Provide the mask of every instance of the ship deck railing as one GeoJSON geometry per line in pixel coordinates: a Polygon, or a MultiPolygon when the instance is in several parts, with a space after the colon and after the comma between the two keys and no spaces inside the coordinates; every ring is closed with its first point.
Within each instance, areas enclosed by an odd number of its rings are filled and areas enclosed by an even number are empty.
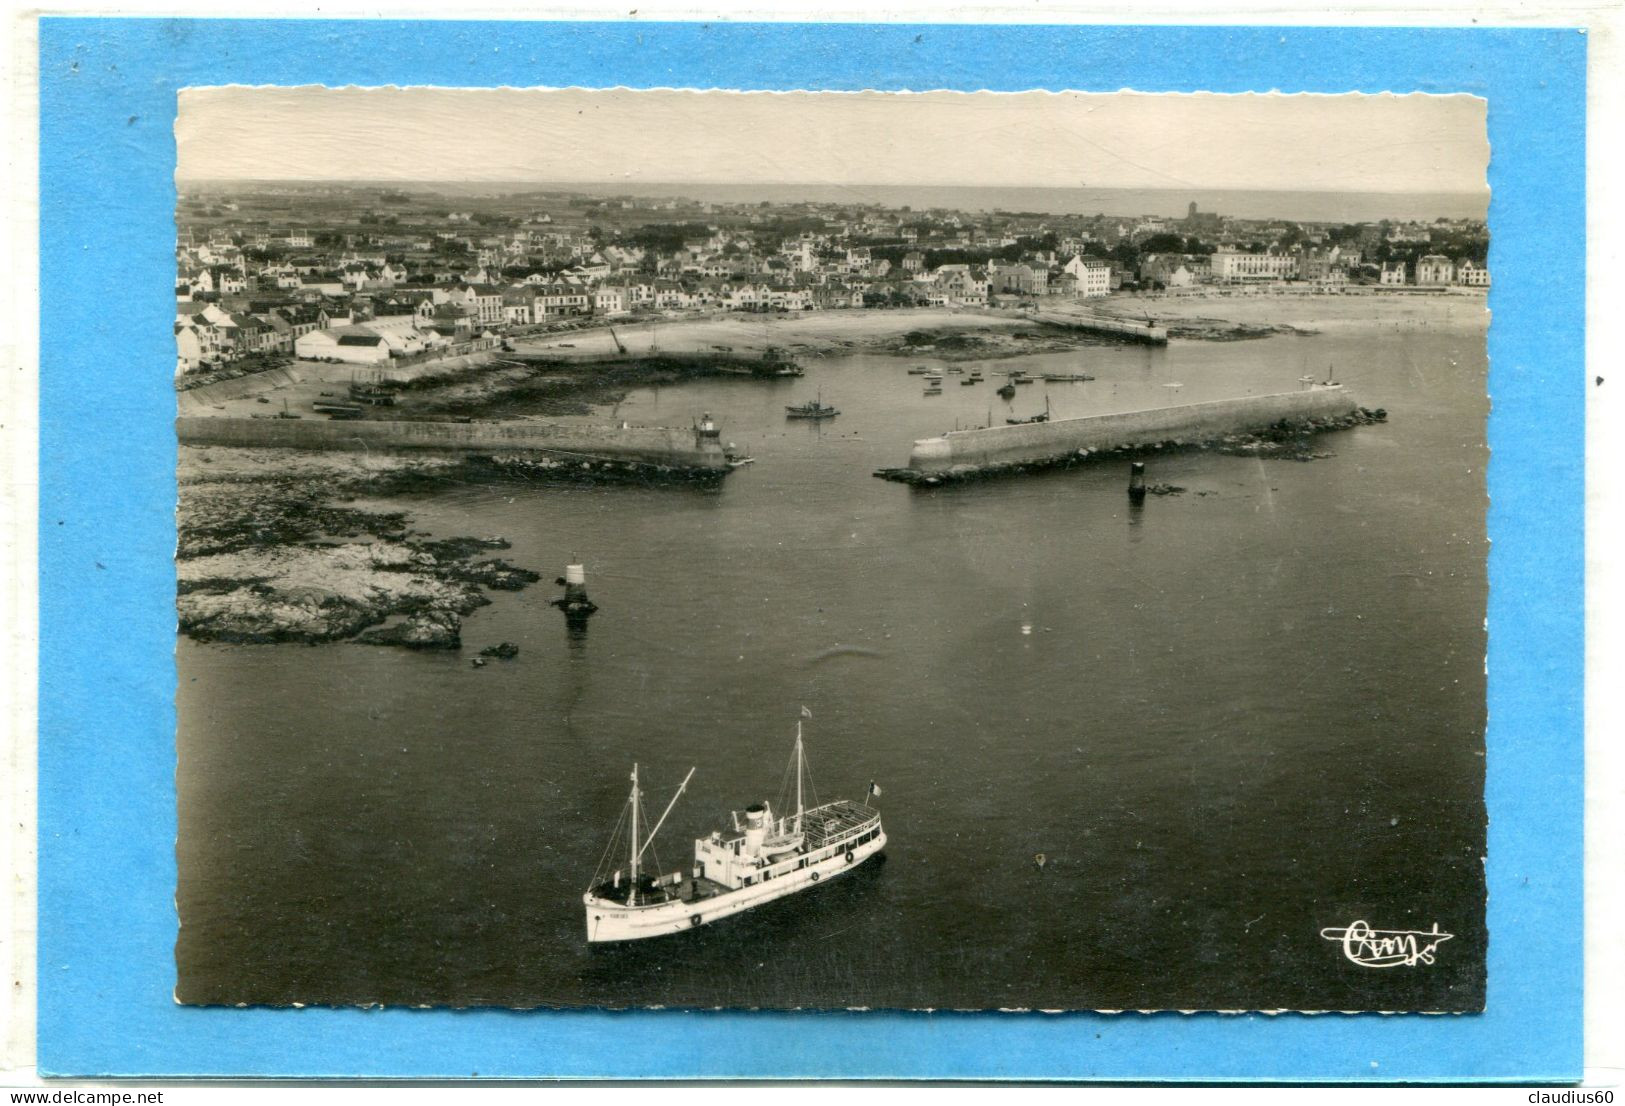
{"type": "Polygon", "coordinates": [[[841,800],[806,811],[803,816],[802,826],[805,837],[805,848],[810,851],[868,827],[879,821],[879,812],[873,808],[850,800],[841,800]]]}

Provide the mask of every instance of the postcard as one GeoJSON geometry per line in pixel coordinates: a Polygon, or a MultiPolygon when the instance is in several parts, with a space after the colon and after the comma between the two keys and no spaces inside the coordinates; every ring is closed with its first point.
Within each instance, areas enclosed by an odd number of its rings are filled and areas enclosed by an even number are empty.
{"type": "Polygon", "coordinates": [[[185,89],[178,117],[179,684],[179,997],[182,1002],[950,1009],[1482,1009],[1484,980],[1483,777],[1489,151],[1484,100],[1470,97],[730,93],[304,88],[185,89]]]}

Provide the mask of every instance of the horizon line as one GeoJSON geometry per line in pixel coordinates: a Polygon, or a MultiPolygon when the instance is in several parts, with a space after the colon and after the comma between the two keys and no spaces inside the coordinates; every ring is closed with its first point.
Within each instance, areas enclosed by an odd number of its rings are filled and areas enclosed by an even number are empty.
{"type": "Polygon", "coordinates": [[[623,182],[612,180],[534,180],[526,178],[380,178],[356,177],[184,177],[177,173],[174,178],[176,184],[223,183],[327,184],[359,183],[391,185],[470,185],[517,184],[564,188],[611,184],[621,186],[699,187],[720,185],[731,187],[782,187],[804,185],[839,188],[951,188],[1024,189],[1050,191],[1072,191],[1105,190],[1159,192],[1270,192],[1309,194],[1352,192],[1367,195],[1447,195],[1468,196],[1490,191],[1487,181],[1482,189],[1372,189],[1188,185],[1179,187],[1154,185],[1066,185],[1050,184],[1012,185],[1007,183],[831,182],[812,180],[741,181],[709,180],[623,182]]]}

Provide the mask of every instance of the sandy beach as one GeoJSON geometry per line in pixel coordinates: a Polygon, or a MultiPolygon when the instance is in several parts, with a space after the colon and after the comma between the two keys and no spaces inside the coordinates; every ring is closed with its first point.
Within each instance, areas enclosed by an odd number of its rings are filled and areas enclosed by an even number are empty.
{"type": "Polygon", "coordinates": [[[1170,294],[1120,295],[1099,302],[1101,313],[1134,318],[1153,317],[1167,324],[1173,337],[1203,337],[1200,331],[1231,326],[1289,331],[1322,332],[1355,329],[1411,329],[1425,327],[1487,327],[1489,318],[1486,295],[1473,293],[1455,293],[1362,291],[1337,294],[1239,289],[1170,294]]]}
{"type": "MultiPolygon", "coordinates": [[[[835,309],[787,315],[757,314],[728,314],[610,325],[629,353],[715,351],[754,354],[771,347],[795,354],[837,353],[888,345],[912,331],[949,332],[990,331],[1006,333],[1038,331],[1037,325],[1025,320],[976,310],[926,309],[835,309]]],[[[553,356],[601,356],[617,352],[609,327],[516,342],[516,349],[553,356]]]]}
{"type": "MultiPolygon", "coordinates": [[[[977,335],[986,344],[977,357],[1038,352],[1036,341],[1082,344],[1097,340],[1059,334],[1012,311],[925,308],[881,310],[837,309],[790,315],[727,315],[688,317],[612,327],[628,353],[717,351],[751,355],[773,346],[794,356],[863,351],[903,354],[932,351],[929,344],[910,344],[906,336],[977,335]]],[[[1265,336],[1269,334],[1354,328],[1483,327],[1489,319],[1483,294],[1362,291],[1335,294],[1244,289],[1214,290],[1185,294],[1122,294],[1098,301],[1069,301],[1063,306],[1076,312],[1139,319],[1149,316],[1167,324],[1176,339],[1228,339],[1265,336]]],[[[516,342],[519,351],[560,357],[600,357],[618,352],[608,327],[516,342]]]]}

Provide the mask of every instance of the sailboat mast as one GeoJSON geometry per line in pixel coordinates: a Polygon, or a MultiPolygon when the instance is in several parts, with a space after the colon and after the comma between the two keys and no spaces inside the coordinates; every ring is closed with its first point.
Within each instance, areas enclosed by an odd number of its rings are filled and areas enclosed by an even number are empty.
{"type": "Polygon", "coordinates": [[[638,817],[640,798],[638,783],[638,767],[635,761],[631,776],[632,785],[630,798],[631,810],[630,861],[629,865],[630,885],[628,901],[629,906],[635,902],[638,879],[639,852],[638,843],[639,830],[638,817]]]}

